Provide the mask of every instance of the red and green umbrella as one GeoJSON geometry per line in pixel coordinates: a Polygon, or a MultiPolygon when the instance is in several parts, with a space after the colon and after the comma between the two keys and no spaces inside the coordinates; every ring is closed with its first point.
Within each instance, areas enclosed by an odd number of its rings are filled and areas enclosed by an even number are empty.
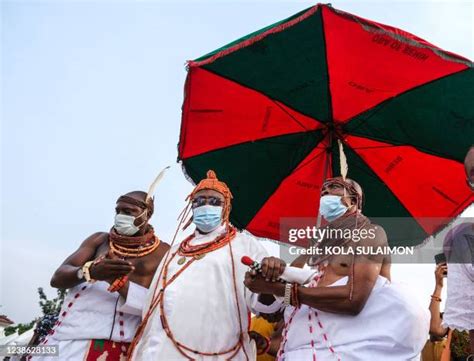
{"type": "Polygon", "coordinates": [[[439,230],[446,222],[460,214],[474,199],[466,183],[462,161],[467,150],[474,141],[474,71],[472,61],[443,50],[405,31],[361,18],[325,5],[316,5],[289,18],[250,34],[189,63],[179,146],[179,157],[188,176],[195,182],[203,178],[208,169],[214,169],[220,178],[228,184],[234,195],[231,220],[237,227],[246,229],[257,236],[280,240],[280,221],[286,217],[317,217],[321,186],[324,178],[339,175],[339,158],[338,139],[342,142],[349,167],[348,176],[361,184],[365,191],[364,213],[370,217],[399,217],[405,220],[404,227],[386,225],[391,244],[414,244],[439,230]],[[428,221],[425,217],[442,217],[444,222],[428,221]],[[400,235],[400,227],[410,232],[400,235]]]}

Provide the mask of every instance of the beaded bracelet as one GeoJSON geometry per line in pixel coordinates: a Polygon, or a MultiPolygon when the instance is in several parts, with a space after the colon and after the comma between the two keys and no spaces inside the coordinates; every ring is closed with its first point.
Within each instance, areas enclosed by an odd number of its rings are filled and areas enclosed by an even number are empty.
{"type": "Polygon", "coordinates": [[[124,276],[114,280],[114,282],[109,286],[108,291],[111,292],[115,292],[119,290],[123,287],[124,287],[126,283],[128,280],[128,276],[124,276]]]}
{"type": "Polygon", "coordinates": [[[285,306],[289,306],[291,303],[292,288],[292,284],[290,283],[286,283],[285,286],[284,300],[283,302],[285,306]]]}
{"type": "Polygon", "coordinates": [[[441,302],[442,300],[441,298],[435,295],[431,295],[431,299],[438,302],[441,302]]]}
{"type": "Polygon", "coordinates": [[[297,283],[293,283],[292,286],[291,303],[294,307],[298,308],[300,307],[300,303],[298,295],[298,285],[297,283]]]}
{"type": "Polygon", "coordinates": [[[262,355],[267,353],[269,350],[271,345],[270,340],[270,339],[264,336],[262,336],[265,340],[266,344],[264,348],[256,353],[259,355],[262,355]]]}

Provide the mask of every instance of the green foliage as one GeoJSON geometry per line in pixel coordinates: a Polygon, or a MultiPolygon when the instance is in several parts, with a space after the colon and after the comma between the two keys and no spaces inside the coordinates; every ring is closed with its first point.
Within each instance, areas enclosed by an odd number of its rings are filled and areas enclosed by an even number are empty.
{"type": "Polygon", "coordinates": [[[38,288],[39,300],[39,304],[43,314],[41,317],[35,319],[28,323],[20,323],[16,325],[6,327],[4,330],[5,337],[14,334],[16,331],[20,335],[34,327],[37,322],[42,319],[46,316],[57,315],[60,311],[63,302],[66,294],[66,289],[57,289],[57,295],[54,299],[50,300],[45,295],[43,288],[38,288]]]}
{"type": "Polygon", "coordinates": [[[46,296],[42,287],[38,288],[39,299],[40,299],[39,303],[43,313],[43,316],[48,315],[58,314],[60,310],[66,294],[66,289],[57,289],[57,295],[53,300],[48,300],[46,296]]]}
{"type": "Polygon", "coordinates": [[[15,333],[17,329],[17,326],[9,326],[5,328],[4,331],[5,336],[8,336],[15,333]]]}
{"type": "Polygon", "coordinates": [[[29,330],[35,326],[36,320],[33,320],[29,323],[24,323],[26,324],[21,323],[14,326],[9,326],[4,329],[5,336],[8,336],[15,333],[16,331],[20,335],[25,332],[29,330]]]}

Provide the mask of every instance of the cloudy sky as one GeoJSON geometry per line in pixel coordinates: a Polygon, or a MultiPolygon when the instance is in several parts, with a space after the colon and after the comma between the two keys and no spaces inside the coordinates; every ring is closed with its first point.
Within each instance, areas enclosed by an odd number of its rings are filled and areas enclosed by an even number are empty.
{"type": "MultiPolygon", "coordinates": [[[[49,280],[56,267],[91,233],[110,228],[114,213],[114,200],[123,192],[135,189],[145,189],[160,169],[167,165],[173,166],[156,192],[157,206],[153,222],[162,239],[169,240],[176,226],[176,219],[191,188],[176,161],[186,60],[195,58],[239,37],[315,4],[307,1],[250,0],[246,1],[47,1],[2,0],[1,5],[2,34],[1,69],[1,183],[0,314],[5,313],[16,322],[26,322],[39,315],[36,288],[42,286],[52,295],[49,280]]],[[[441,47],[469,58],[474,59],[473,3],[465,1],[385,1],[332,1],[333,6],[373,20],[405,29],[441,47]]],[[[394,266],[394,276],[418,288],[420,297],[427,299],[433,286],[432,266],[394,266]]],[[[267,244],[272,253],[278,249],[272,244],[267,244]]]]}

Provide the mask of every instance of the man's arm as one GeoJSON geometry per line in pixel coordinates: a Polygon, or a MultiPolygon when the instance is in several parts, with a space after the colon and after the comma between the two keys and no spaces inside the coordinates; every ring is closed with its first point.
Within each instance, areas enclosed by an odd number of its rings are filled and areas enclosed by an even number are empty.
{"type": "Polygon", "coordinates": [[[304,287],[298,287],[298,296],[301,303],[308,305],[313,308],[328,312],[356,315],[361,312],[374,286],[380,271],[380,264],[370,263],[354,263],[354,274],[349,276],[348,282],[345,286],[323,287],[310,288],[304,287]]]}
{"type": "MultiPolygon", "coordinates": [[[[357,315],[363,308],[374,286],[381,269],[383,257],[379,256],[356,256],[354,260],[353,269],[349,274],[347,284],[343,286],[309,288],[300,286],[298,288],[298,298],[301,303],[327,312],[357,315]]],[[[272,295],[283,297],[285,292],[285,285],[281,283],[266,282],[260,274],[253,278],[246,277],[245,285],[254,292],[262,294],[274,294],[272,295]]],[[[366,239],[356,244],[359,246],[383,246],[387,245],[386,235],[383,229],[378,226],[375,235],[374,239],[366,239]]]]}
{"type": "MultiPolygon", "coordinates": [[[[384,259],[383,255],[359,255],[354,257],[353,269],[350,271],[347,284],[343,286],[311,288],[306,288],[300,287],[298,291],[300,302],[323,311],[337,313],[356,315],[361,312],[367,301],[381,271],[384,259]]],[[[357,251],[356,247],[361,246],[367,249],[371,249],[365,247],[383,247],[388,246],[387,237],[383,228],[379,226],[373,225],[374,235],[372,239],[370,236],[353,244],[354,250],[357,251]]]]}
{"type": "MultiPolygon", "coordinates": [[[[311,288],[300,286],[298,288],[298,296],[300,303],[305,304],[313,308],[328,312],[356,315],[363,309],[375,283],[380,271],[380,264],[368,263],[358,263],[354,265],[354,275],[349,277],[348,283],[344,286],[324,287],[311,288]]],[[[285,292],[285,284],[278,282],[274,283],[265,281],[261,275],[258,275],[252,279],[246,277],[246,286],[250,288],[253,292],[259,292],[265,294],[272,294],[276,296],[283,297],[285,292]]]]}
{"type": "MultiPolygon", "coordinates": [[[[99,232],[88,237],[74,253],[70,255],[56,271],[53,276],[50,283],[52,287],[65,289],[73,287],[85,281],[84,279],[78,279],[77,274],[78,270],[88,261],[93,260],[97,250],[100,245],[107,241],[108,237],[107,233],[99,232]]],[[[127,261],[120,260],[104,259],[100,265],[95,265],[90,268],[91,278],[99,280],[112,280],[127,274],[133,270],[133,266],[127,261]]]]}
{"type": "Polygon", "coordinates": [[[447,267],[445,263],[437,265],[435,272],[435,289],[432,296],[429,308],[430,314],[430,328],[429,332],[431,336],[439,337],[443,337],[448,333],[448,328],[442,327],[442,320],[440,312],[441,294],[443,286],[444,280],[444,274],[447,270],[447,267]]]}

